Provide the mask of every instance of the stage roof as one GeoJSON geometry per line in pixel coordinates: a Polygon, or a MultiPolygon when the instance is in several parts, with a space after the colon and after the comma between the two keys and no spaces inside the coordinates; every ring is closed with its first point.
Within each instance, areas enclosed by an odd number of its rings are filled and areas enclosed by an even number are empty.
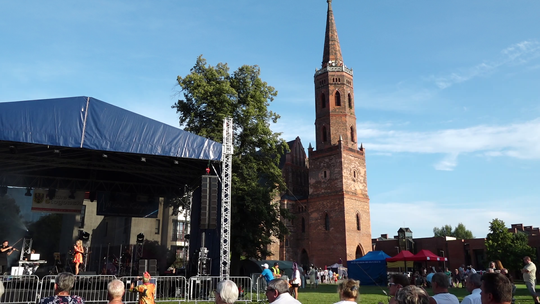
{"type": "Polygon", "coordinates": [[[219,162],[221,158],[221,144],[90,97],[73,97],[0,103],[0,185],[62,189],[119,191],[167,195],[171,192],[178,194],[178,189],[198,182],[209,162],[219,162]]]}

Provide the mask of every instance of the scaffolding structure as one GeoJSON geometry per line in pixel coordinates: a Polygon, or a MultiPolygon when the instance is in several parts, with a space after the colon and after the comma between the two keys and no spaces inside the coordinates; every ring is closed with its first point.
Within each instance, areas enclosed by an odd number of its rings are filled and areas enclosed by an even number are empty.
{"type": "Polygon", "coordinates": [[[231,215],[231,194],[232,172],[233,139],[233,122],[232,118],[225,118],[223,124],[223,134],[222,157],[222,184],[221,227],[220,259],[220,279],[223,280],[228,279],[230,275],[230,229],[231,223],[230,219],[231,215]]]}

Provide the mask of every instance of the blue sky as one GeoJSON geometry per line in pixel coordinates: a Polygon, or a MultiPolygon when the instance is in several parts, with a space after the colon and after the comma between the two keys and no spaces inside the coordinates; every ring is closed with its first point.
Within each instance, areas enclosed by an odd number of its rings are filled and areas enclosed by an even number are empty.
{"type": "MultiPolygon", "coordinates": [[[[500,217],[508,226],[515,222],[539,227],[540,195],[540,76],[540,1],[377,1],[333,0],[333,7],[345,64],[354,70],[355,100],[359,140],[366,148],[373,238],[385,232],[394,236],[399,227],[410,227],[416,237],[431,237],[433,227],[462,222],[477,237],[485,237],[491,219],[500,217]]],[[[263,79],[280,92],[270,108],[283,118],[272,128],[289,141],[299,135],[305,147],[314,142],[314,96],[313,73],[321,66],[327,5],[325,0],[265,1],[242,0],[230,1],[31,1],[0,1],[0,102],[72,96],[91,96],[178,127],[177,114],[170,107],[179,97],[176,76],[186,76],[200,54],[212,65],[225,61],[233,71],[243,64],[260,65],[263,79]]]]}

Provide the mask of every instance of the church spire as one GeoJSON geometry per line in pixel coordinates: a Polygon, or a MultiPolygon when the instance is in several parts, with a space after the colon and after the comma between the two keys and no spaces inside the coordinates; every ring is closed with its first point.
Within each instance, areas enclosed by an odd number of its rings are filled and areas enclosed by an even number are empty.
{"type": "Polygon", "coordinates": [[[343,60],[336,27],[335,23],[331,4],[332,0],[327,0],[328,4],[325,39],[322,66],[322,68],[326,68],[328,65],[333,66],[343,66],[343,60]]]}

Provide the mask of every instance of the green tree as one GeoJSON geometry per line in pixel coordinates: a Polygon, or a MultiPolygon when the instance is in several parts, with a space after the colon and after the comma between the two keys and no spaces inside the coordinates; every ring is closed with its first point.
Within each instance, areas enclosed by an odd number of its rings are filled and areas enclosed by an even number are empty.
{"type": "Polygon", "coordinates": [[[465,225],[461,223],[459,223],[455,228],[453,232],[453,236],[459,239],[470,239],[474,238],[474,237],[471,231],[466,229],[465,225]]]}
{"type": "Polygon", "coordinates": [[[535,250],[528,245],[528,235],[522,232],[513,233],[509,232],[505,225],[504,221],[495,218],[490,224],[490,231],[487,236],[485,244],[486,246],[486,251],[488,260],[500,260],[507,269],[514,270],[521,269],[523,264],[522,259],[525,256],[530,256],[534,261],[535,254],[535,250]]]}
{"type": "Polygon", "coordinates": [[[433,232],[435,237],[439,237],[452,236],[452,226],[450,225],[446,225],[439,228],[435,227],[433,228],[433,232]]]}
{"type": "Polygon", "coordinates": [[[455,237],[459,239],[470,239],[474,238],[474,237],[471,231],[466,229],[465,225],[461,223],[459,223],[454,230],[451,225],[445,225],[440,228],[436,227],[433,228],[433,232],[435,237],[443,237],[448,236],[455,237]]]}
{"type": "MultiPolygon", "coordinates": [[[[26,229],[24,224],[24,220],[21,215],[20,208],[15,199],[8,194],[4,194],[6,195],[0,196],[0,231],[3,239],[7,239],[12,246],[16,240],[24,236],[26,229]]],[[[17,243],[17,247],[18,249],[22,243],[17,243]]]]}
{"type": "Polygon", "coordinates": [[[280,238],[289,232],[280,220],[280,215],[287,216],[286,211],[276,207],[272,202],[278,192],[282,190],[284,183],[279,166],[280,157],[288,150],[285,141],[279,138],[280,134],[270,130],[270,123],[276,123],[280,116],[267,108],[277,94],[276,90],[260,79],[260,67],[245,65],[239,68],[231,76],[227,64],[219,63],[216,67],[208,65],[205,59],[199,56],[190,74],[184,77],[178,76],[177,80],[184,98],[173,105],[179,115],[179,123],[186,130],[222,143],[223,119],[232,116],[234,124],[234,146],[232,183],[231,250],[234,259],[242,256],[260,258],[271,254],[266,248],[271,242],[271,235],[280,238]]]}
{"type": "Polygon", "coordinates": [[[49,214],[39,218],[38,220],[29,225],[28,229],[33,241],[32,248],[36,250],[37,253],[40,253],[43,258],[52,261],[54,252],[60,251],[60,240],[58,236],[61,234],[63,214],[49,214]]]}

